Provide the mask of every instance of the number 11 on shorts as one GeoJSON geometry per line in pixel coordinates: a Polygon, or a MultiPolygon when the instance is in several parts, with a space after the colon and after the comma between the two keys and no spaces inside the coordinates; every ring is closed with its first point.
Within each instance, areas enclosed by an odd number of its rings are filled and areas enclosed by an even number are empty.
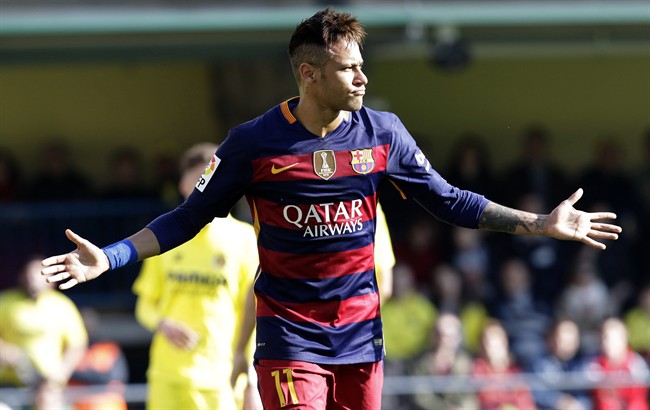
{"type": "MultiPolygon", "coordinates": [[[[292,369],[288,368],[281,371],[285,375],[289,392],[290,397],[292,404],[298,404],[298,400],[293,381],[292,373],[292,369]]],[[[279,369],[271,372],[271,374],[274,378],[280,404],[281,407],[285,407],[287,405],[287,401],[283,392],[280,379],[281,377],[279,369]]]]}

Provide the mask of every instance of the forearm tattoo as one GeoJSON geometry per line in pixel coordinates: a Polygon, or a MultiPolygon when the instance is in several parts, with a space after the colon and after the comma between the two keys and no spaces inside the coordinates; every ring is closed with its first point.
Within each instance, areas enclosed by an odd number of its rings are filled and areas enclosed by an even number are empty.
{"type": "Polygon", "coordinates": [[[545,220],[543,216],[513,209],[493,203],[489,203],[485,208],[478,224],[479,229],[511,233],[536,234],[542,233],[545,220]],[[517,227],[522,227],[518,232],[517,227]]]}

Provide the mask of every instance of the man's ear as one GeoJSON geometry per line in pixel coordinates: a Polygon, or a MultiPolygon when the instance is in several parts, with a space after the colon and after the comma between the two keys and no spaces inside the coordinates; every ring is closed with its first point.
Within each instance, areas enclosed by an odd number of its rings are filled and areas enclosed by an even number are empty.
{"type": "Polygon", "coordinates": [[[304,63],[300,65],[299,70],[301,80],[305,82],[313,82],[316,77],[316,69],[313,65],[306,63],[304,63]]]}

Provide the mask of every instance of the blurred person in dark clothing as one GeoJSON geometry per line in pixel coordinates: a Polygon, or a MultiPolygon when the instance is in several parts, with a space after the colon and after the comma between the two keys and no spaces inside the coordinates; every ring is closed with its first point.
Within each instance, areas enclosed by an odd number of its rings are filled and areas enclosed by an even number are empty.
{"type": "Polygon", "coordinates": [[[109,161],[109,176],[111,180],[103,195],[104,198],[111,199],[131,199],[156,198],[157,194],[147,187],[143,180],[143,174],[144,168],[142,158],[139,152],[133,148],[129,147],[120,147],[111,154],[109,161]]]}
{"type": "Polygon", "coordinates": [[[510,348],[518,363],[525,367],[545,353],[544,337],[552,323],[552,308],[543,300],[534,297],[531,288],[530,269],[521,259],[513,258],[503,262],[500,271],[500,277],[501,295],[495,300],[493,314],[501,323],[505,329],[509,339],[510,348]]]}
{"type": "Polygon", "coordinates": [[[490,280],[492,273],[492,254],[487,242],[487,232],[466,229],[461,227],[451,227],[450,231],[451,235],[452,247],[450,255],[451,264],[460,274],[462,279],[463,293],[468,299],[488,300],[493,296],[494,290],[490,280]]]}
{"type": "Polygon", "coordinates": [[[418,286],[428,286],[429,272],[442,262],[442,254],[439,242],[439,229],[436,223],[429,217],[422,216],[421,218],[413,220],[408,227],[407,233],[402,240],[397,240],[394,247],[395,259],[402,264],[408,265],[413,273],[416,282],[418,286]]]}
{"type": "Polygon", "coordinates": [[[622,220],[622,224],[626,222],[625,217],[632,218],[634,214],[639,196],[634,185],[632,177],[623,169],[621,148],[618,142],[613,138],[607,138],[600,141],[595,148],[593,162],[584,170],[579,179],[579,185],[585,190],[584,201],[584,206],[591,208],[598,204],[609,204],[609,209],[613,209],[622,220]]]}
{"type": "Polygon", "coordinates": [[[578,324],[581,336],[580,340],[582,352],[586,354],[595,354],[599,348],[600,340],[600,325],[612,312],[609,291],[604,282],[598,277],[597,268],[593,263],[578,260],[570,272],[570,281],[563,289],[555,309],[557,315],[569,318],[578,324]]]}
{"type": "Polygon", "coordinates": [[[639,266],[635,266],[632,250],[637,238],[645,236],[639,229],[641,211],[640,207],[641,201],[631,174],[624,169],[623,162],[623,153],[619,142],[612,138],[602,139],[596,146],[593,162],[584,170],[577,183],[589,194],[584,196],[586,207],[593,210],[604,209],[612,209],[617,215],[621,222],[621,226],[626,230],[625,238],[611,247],[606,255],[592,255],[598,265],[601,276],[610,289],[626,283],[628,285],[638,284],[639,272],[639,266]]]}
{"type": "Polygon", "coordinates": [[[528,370],[540,377],[541,381],[545,384],[545,388],[532,391],[539,410],[591,410],[592,404],[588,392],[581,390],[568,389],[564,390],[556,388],[558,381],[565,377],[572,377],[571,373],[585,372],[587,360],[579,351],[580,345],[580,332],[576,323],[569,319],[564,318],[556,320],[547,337],[548,353],[532,362],[528,370]]]}
{"type": "Polygon", "coordinates": [[[635,253],[634,257],[638,268],[638,278],[640,282],[644,282],[644,278],[650,278],[650,235],[644,234],[650,230],[650,128],[648,128],[642,137],[641,146],[642,154],[642,164],[636,176],[636,187],[639,194],[639,206],[640,212],[639,235],[637,235],[637,242],[635,245],[635,253]]]}
{"type": "Polygon", "coordinates": [[[449,264],[441,264],[431,273],[432,289],[431,297],[440,312],[452,313],[456,315],[460,318],[462,327],[463,335],[462,339],[464,348],[472,354],[477,352],[480,341],[480,335],[488,318],[488,312],[486,307],[481,299],[474,298],[464,292],[460,273],[449,264]]]}
{"type": "Polygon", "coordinates": [[[491,168],[486,145],[482,136],[474,133],[464,133],[455,141],[446,170],[445,177],[453,185],[465,187],[470,190],[483,193],[487,196],[492,196],[496,195],[495,188],[497,185],[491,168]]]}
{"type": "MultiPolygon", "coordinates": [[[[550,238],[527,236],[513,237],[500,237],[494,238],[496,243],[492,248],[499,259],[509,258],[512,254],[523,260],[530,269],[531,289],[535,298],[545,300],[551,305],[556,301],[566,281],[565,275],[570,267],[569,262],[576,248],[570,243],[554,241],[550,238]]],[[[536,193],[531,192],[521,195],[516,203],[518,207],[529,212],[544,212],[543,199],[536,193]]]]}
{"type": "Polygon", "coordinates": [[[15,201],[21,198],[22,192],[22,177],[20,168],[14,154],[7,149],[0,148],[0,202],[8,202],[15,201]]]}
{"type": "Polygon", "coordinates": [[[506,190],[502,195],[502,201],[508,205],[513,205],[516,200],[516,195],[523,193],[535,193],[544,199],[543,208],[552,207],[554,203],[561,201],[567,192],[567,178],[561,168],[554,163],[549,154],[550,136],[548,130],[539,125],[533,125],[524,130],[521,139],[522,145],[520,158],[511,166],[507,169],[503,177],[501,186],[506,190]]]}
{"type": "Polygon", "coordinates": [[[46,144],[40,152],[38,162],[41,168],[33,179],[26,195],[28,199],[35,200],[70,200],[87,199],[92,196],[92,188],[88,180],[73,164],[69,148],[63,141],[55,140],[46,144]]]}

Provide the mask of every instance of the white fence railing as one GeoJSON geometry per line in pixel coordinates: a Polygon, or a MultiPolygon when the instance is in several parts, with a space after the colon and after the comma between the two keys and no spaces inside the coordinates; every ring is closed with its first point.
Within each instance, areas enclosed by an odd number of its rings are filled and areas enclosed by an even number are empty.
{"type": "MultiPolygon", "coordinates": [[[[410,395],[425,393],[478,392],[489,384],[489,390],[508,390],[515,386],[525,384],[533,391],[561,390],[565,391],[578,390],[591,390],[598,387],[629,387],[642,385],[650,386],[650,377],[648,373],[638,375],[592,372],[581,372],[577,373],[551,373],[542,375],[529,373],[513,376],[482,377],[462,376],[385,376],[383,391],[383,396],[410,395]]],[[[34,399],[34,393],[32,389],[26,388],[0,388],[0,402],[12,409],[22,409],[30,406],[34,399]]],[[[130,408],[132,404],[136,407],[146,401],[147,384],[128,384],[121,389],[124,397],[130,408]]],[[[77,386],[67,388],[65,394],[67,402],[72,403],[76,398],[95,392],[106,391],[104,386],[77,386]]]]}

